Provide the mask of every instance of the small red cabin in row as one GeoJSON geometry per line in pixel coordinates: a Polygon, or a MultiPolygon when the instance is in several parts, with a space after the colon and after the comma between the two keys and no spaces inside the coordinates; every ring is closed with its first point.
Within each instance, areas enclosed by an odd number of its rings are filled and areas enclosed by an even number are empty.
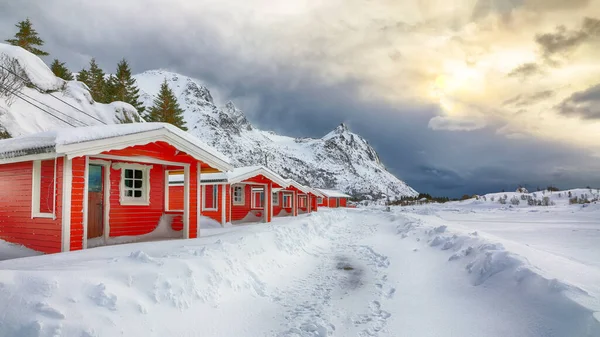
{"type": "Polygon", "coordinates": [[[181,232],[181,238],[193,238],[199,235],[200,206],[202,202],[200,191],[200,173],[226,171],[231,169],[228,158],[189,134],[169,124],[157,123],[139,123],[72,128],[45,132],[0,141],[0,239],[47,253],[84,249],[90,246],[109,244],[114,237],[147,235],[157,229],[160,223],[168,222],[172,230],[181,232]],[[169,205],[168,176],[171,171],[182,172],[181,205],[174,208],[169,205]]]}
{"type": "MultiPolygon", "coordinates": [[[[202,215],[212,218],[222,224],[231,223],[254,222],[260,220],[264,222],[271,222],[274,213],[273,190],[287,187],[286,180],[266,167],[260,166],[251,166],[247,167],[236,168],[229,172],[201,174],[201,185],[203,198],[202,215]]],[[[177,180],[173,178],[172,189],[177,187],[177,180]]]]}
{"type": "Polygon", "coordinates": [[[321,193],[322,197],[318,199],[318,205],[321,207],[328,207],[332,208],[343,207],[347,207],[347,200],[351,197],[344,193],[337,190],[316,189],[321,193]]]}

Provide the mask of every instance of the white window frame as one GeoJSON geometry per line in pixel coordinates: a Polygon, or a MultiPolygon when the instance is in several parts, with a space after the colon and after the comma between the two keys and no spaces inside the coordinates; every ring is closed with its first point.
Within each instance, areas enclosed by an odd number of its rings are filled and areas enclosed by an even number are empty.
{"type": "Polygon", "coordinates": [[[262,188],[258,189],[254,189],[254,187],[251,191],[251,208],[254,209],[265,209],[266,200],[265,197],[265,189],[262,188]],[[256,201],[255,194],[262,194],[263,205],[262,206],[258,206],[256,205],[256,201]]]}
{"type": "Polygon", "coordinates": [[[302,195],[298,196],[298,207],[301,208],[306,208],[307,206],[307,199],[305,195],[302,195]]]}
{"type": "MultiPolygon", "coordinates": [[[[31,218],[54,218],[54,212],[48,213],[40,211],[41,183],[41,160],[33,160],[32,179],[32,209],[31,218]]],[[[53,192],[53,210],[55,209],[56,187],[56,171],[57,167],[54,164],[54,177],[53,181],[54,185],[53,192]]]]}
{"type": "Polygon", "coordinates": [[[219,185],[215,184],[216,185],[203,185],[202,188],[203,195],[202,202],[202,210],[207,211],[217,211],[218,209],[218,198],[219,194],[218,193],[218,189],[219,185]],[[208,208],[206,206],[206,195],[207,187],[210,187],[208,186],[212,186],[213,192],[213,203],[212,207],[208,208]]]}
{"type": "Polygon", "coordinates": [[[280,193],[278,192],[273,192],[272,195],[272,205],[277,206],[281,205],[280,204],[280,199],[279,197],[280,193]]]}
{"type": "Polygon", "coordinates": [[[323,197],[317,197],[317,204],[319,204],[319,205],[323,203],[323,197]]]}
{"type": "Polygon", "coordinates": [[[283,201],[282,207],[284,208],[293,208],[293,204],[292,200],[293,198],[293,194],[291,193],[282,193],[282,203],[283,201]],[[287,198],[290,202],[289,203],[289,207],[287,205],[286,200],[287,198]]]}
{"type": "Polygon", "coordinates": [[[232,194],[231,196],[233,205],[245,205],[245,186],[243,185],[233,185],[232,188],[232,194]],[[237,199],[236,201],[235,192],[237,188],[241,189],[241,197],[238,201],[237,199]]]}
{"type": "Polygon", "coordinates": [[[150,171],[153,166],[151,165],[145,165],[134,163],[117,163],[113,164],[113,168],[117,170],[121,170],[121,175],[120,179],[119,192],[120,197],[119,199],[120,205],[133,206],[146,206],[150,205],[150,171]],[[138,198],[132,197],[126,197],[125,194],[126,189],[125,184],[125,170],[137,170],[142,171],[142,197],[138,198]]]}

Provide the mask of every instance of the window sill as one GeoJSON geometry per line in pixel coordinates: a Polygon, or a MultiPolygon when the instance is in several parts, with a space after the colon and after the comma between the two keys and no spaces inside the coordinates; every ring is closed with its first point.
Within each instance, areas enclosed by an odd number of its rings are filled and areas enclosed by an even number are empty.
{"type": "Polygon", "coordinates": [[[203,208],[202,211],[218,211],[218,208],[203,208]]]}
{"type": "Polygon", "coordinates": [[[32,215],[32,219],[35,218],[48,218],[53,219],[54,217],[55,216],[51,213],[33,213],[32,215]]]}
{"type": "Polygon", "coordinates": [[[123,200],[119,202],[121,206],[149,206],[151,202],[147,201],[133,201],[123,200]]]}

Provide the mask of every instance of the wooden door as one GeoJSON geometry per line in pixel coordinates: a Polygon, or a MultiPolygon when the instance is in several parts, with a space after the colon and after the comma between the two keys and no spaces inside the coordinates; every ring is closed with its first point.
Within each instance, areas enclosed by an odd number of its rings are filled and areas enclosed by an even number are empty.
{"type": "Polygon", "coordinates": [[[88,230],[87,235],[88,239],[100,237],[103,235],[104,205],[104,167],[100,165],[89,165],[88,180],[88,230]]]}

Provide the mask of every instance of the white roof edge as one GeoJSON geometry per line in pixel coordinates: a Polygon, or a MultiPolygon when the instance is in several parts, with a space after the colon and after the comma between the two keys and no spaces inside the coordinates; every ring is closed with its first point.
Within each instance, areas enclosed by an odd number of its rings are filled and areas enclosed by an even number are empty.
{"type": "Polygon", "coordinates": [[[276,183],[284,188],[289,186],[289,182],[278,174],[266,167],[262,166],[247,166],[245,167],[241,167],[235,168],[231,171],[223,173],[210,173],[201,175],[201,180],[205,181],[212,180],[225,180],[227,183],[232,184],[240,183],[248,179],[258,175],[263,175],[268,179],[276,183]],[[236,170],[241,171],[241,173],[236,173],[236,170]]]}
{"type": "Polygon", "coordinates": [[[309,188],[303,185],[292,179],[287,179],[288,185],[288,186],[292,186],[295,187],[301,191],[305,193],[309,193],[309,188]]]}
{"type": "Polygon", "coordinates": [[[184,151],[194,158],[222,171],[228,171],[232,169],[232,165],[228,161],[224,155],[216,155],[192,142],[187,137],[183,137],[165,127],[153,130],[145,131],[102,139],[94,140],[78,143],[64,145],[56,144],[56,153],[74,157],[82,155],[97,154],[106,151],[125,148],[127,147],[146,144],[151,141],[164,141],[184,151]],[[107,146],[106,140],[112,140],[107,146]]]}
{"type": "Polygon", "coordinates": [[[325,196],[329,198],[350,198],[351,196],[346,194],[342,192],[337,190],[317,189],[320,192],[325,196]]]}

